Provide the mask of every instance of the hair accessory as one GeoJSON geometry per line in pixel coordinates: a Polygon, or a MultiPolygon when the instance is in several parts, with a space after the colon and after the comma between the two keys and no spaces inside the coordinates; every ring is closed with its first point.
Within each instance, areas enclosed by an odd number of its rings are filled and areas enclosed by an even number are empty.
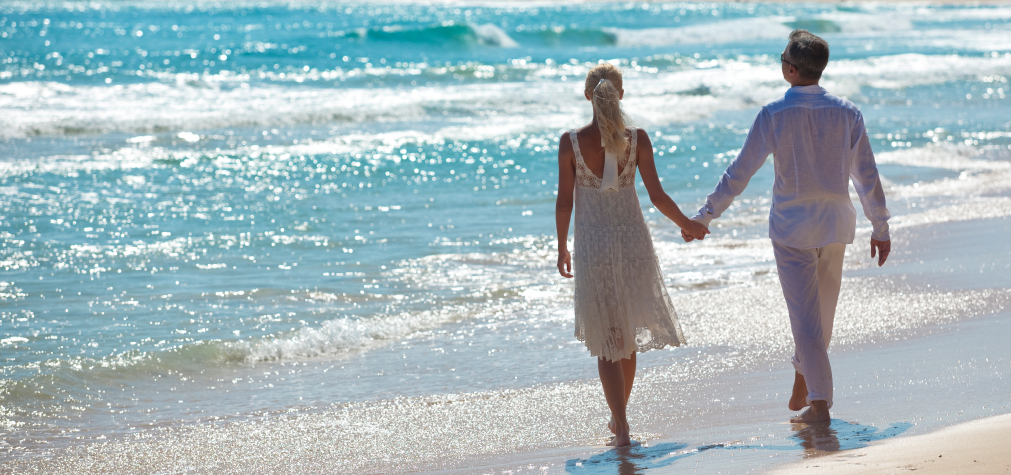
{"type": "Polygon", "coordinates": [[[606,78],[601,78],[597,85],[595,86],[594,91],[596,91],[596,89],[600,87],[600,85],[604,83],[605,82],[611,82],[606,78]]]}

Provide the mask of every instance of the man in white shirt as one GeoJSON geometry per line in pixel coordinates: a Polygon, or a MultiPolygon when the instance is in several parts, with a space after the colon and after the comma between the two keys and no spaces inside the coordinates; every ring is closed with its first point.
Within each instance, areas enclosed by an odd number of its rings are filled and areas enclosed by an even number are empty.
{"type": "MultiPolygon", "coordinates": [[[[878,255],[878,266],[883,265],[891,249],[887,221],[890,216],[861,113],[853,103],[830,94],[818,84],[829,57],[828,43],[805,30],[794,30],[781,57],[782,76],[792,86],[783,97],[764,106],[755,121],[739,155],[729,166],[704,206],[693,219],[708,227],[712,220],[721,216],[771,154],[774,158],[775,172],[770,229],[780,279],[789,312],[796,349],[792,361],[796,371],[793,392],[788,406],[792,410],[808,409],[790,421],[808,423],[829,421],[833,392],[832,374],[827,353],[840,286],[845,245],[854,242],[856,213],[850,198],[848,185],[851,178],[866,216],[872,222],[871,257],[878,255]]],[[[693,239],[683,234],[686,242],[693,239]]]]}

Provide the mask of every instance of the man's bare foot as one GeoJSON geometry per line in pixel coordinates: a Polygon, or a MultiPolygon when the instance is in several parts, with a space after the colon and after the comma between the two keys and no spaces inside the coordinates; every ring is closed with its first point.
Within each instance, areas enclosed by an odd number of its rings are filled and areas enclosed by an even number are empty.
{"type": "Polygon", "coordinates": [[[613,416],[608,423],[607,425],[609,430],[613,433],[611,434],[616,434],[615,422],[613,416]]]}
{"type": "Polygon", "coordinates": [[[801,414],[790,419],[790,423],[805,423],[809,424],[814,423],[826,422],[830,421],[830,416],[826,401],[821,400],[815,400],[817,401],[812,401],[811,406],[801,414]]]}
{"type": "MultiPolygon", "coordinates": [[[[621,447],[631,445],[631,442],[628,424],[626,423],[624,426],[623,430],[615,432],[615,436],[608,442],[607,441],[606,446],[621,447]]],[[[608,426],[611,426],[610,422],[608,426]]]]}
{"type": "Polygon", "coordinates": [[[795,372],[795,380],[791,397],[788,404],[788,408],[793,411],[799,411],[808,405],[806,400],[808,393],[805,378],[800,374],[795,372]]]}

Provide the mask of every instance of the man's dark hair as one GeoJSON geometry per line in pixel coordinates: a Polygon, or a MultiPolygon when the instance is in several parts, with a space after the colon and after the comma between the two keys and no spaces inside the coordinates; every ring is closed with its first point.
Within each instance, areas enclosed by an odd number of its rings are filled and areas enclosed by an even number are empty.
{"type": "Polygon", "coordinates": [[[797,29],[791,32],[787,49],[792,63],[798,68],[801,78],[809,80],[819,80],[823,71],[827,65],[829,58],[829,47],[826,41],[806,30],[797,29]]]}

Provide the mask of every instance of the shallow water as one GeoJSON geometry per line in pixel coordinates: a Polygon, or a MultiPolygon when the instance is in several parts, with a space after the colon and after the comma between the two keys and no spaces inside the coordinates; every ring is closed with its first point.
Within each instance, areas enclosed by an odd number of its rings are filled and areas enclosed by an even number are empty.
{"type": "MultiPolygon", "coordinates": [[[[834,54],[822,84],[862,108],[885,181],[896,236],[933,224],[1011,215],[1006,193],[1011,164],[1007,71],[1011,69],[1011,9],[1004,7],[734,4],[397,4],[205,3],[4,3],[0,6],[0,269],[0,428],[8,457],[32,457],[42,450],[209,421],[272,420],[288,412],[315,414],[337,405],[503,392],[579,389],[597,399],[592,362],[571,335],[571,285],[556,277],[552,264],[555,149],[560,132],[589,121],[589,108],[581,97],[582,77],[599,60],[615,61],[625,72],[626,111],[651,134],[664,187],[686,212],[696,209],[738,149],[759,106],[784,92],[777,59],[790,28],[802,26],[825,36],[834,54]]],[[[690,346],[642,355],[642,366],[692,379],[719,378],[723,370],[692,369],[696,361],[735,361],[733,375],[779,359],[790,346],[765,227],[773,170],[767,164],[707,242],[685,245],[640,195],[690,346]],[[765,301],[771,314],[759,328],[740,310],[765,301]],[[721,292],[728,304],[710,308],[696,297],[703,291],[721,292]]],[[[839,330],[837,342],[854,345],[896,327],[911,331],[947,320],[929,317],[896,307],[891,322],[862,311],[839,330]]],[[[876,275],[858,242],[846,262],[855,275],[876,275]]],[[[468,447],[460,453],[522,451],[529,440],[468,447]]],[[[596,432],[586,431],[555,438],[558,446],[588,444],[596,432]]],[[[964,293],[1007,287],[999,280],[953,287],[964,293]]],[[[986,305],[952,311],[953,319],[991,310],[986,305]]],[[[917,272],[896,250],[903,275],[917,272]]],[[[682,406],[692,411],[703,402],[686,395],[682,406]]],[[[949,309],[938,295],[925,301],[949,309]]],[[[946,245],[927,240],[927,250],[946,245]]]]}

